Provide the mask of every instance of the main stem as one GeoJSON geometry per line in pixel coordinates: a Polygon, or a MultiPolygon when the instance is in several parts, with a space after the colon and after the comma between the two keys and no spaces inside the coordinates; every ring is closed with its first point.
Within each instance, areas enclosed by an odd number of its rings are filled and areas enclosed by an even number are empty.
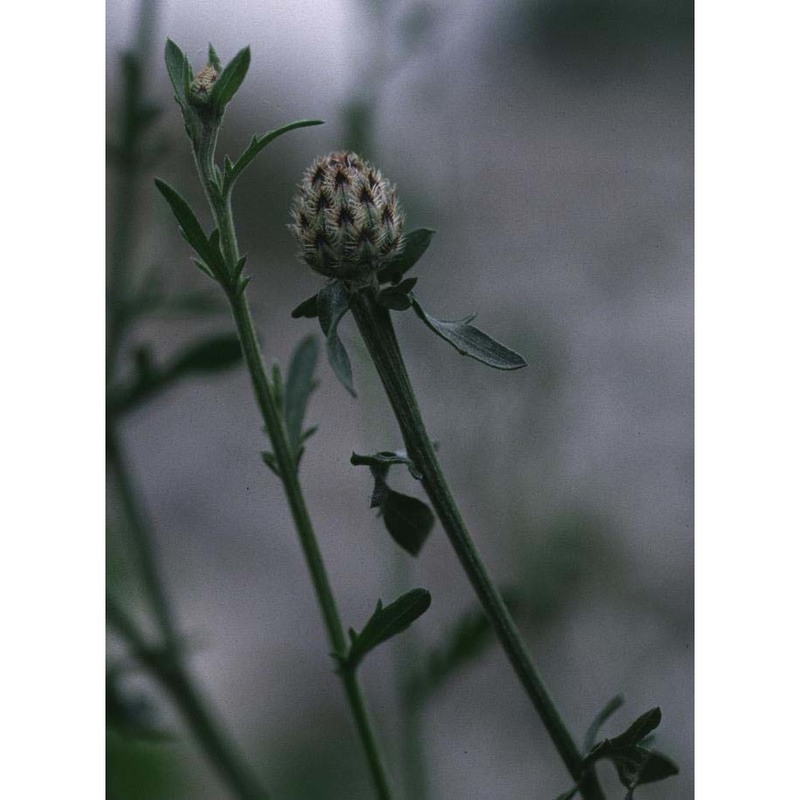
{"type": "Polygon", "coordinates": [[[409,456],[422,476],[423,486],[460,561],[520,681],[544,723],[573,780],[581,782],[581,793],[585,800],[603,800],[604,795],[593,771],[584,771],[581,755],[534,665],[520,634],[501,596],[489,575],[467,529],[441,468],[431,440],[425,428],[388,311],[377,303],[374,289],[370,287],[352,293],[351,310],[388,396],[403,436],[409,456]]]}
{"type": "MultiPolygon", "coordinates": [[[[225,287],[257,401],[274,453],[281,479],[324,621],[331,647],[335,653],[345,655],[348,645],[299,480],[295,455],[290,445],[283,417],[266,374],[263,358],[245,293],[234,284],[225,287]]],[[[361,688],[354,671],[341,671],[340,675],[345,693],[367,760],[377,797],[381,800],[391,800],[391,792],[376,738],[370,722],[361,688]]],[[[213,191],[215,133],[200,145],[195,152],[196,163],[220,234],[221,249],[230,270],[240,260],[229,194],[221,198],[213,191]]]]}

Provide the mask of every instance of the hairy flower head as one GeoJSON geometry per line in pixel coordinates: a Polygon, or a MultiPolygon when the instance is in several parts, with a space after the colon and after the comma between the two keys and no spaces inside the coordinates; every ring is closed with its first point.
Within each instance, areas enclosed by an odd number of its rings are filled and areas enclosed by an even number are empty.
{"type": "Polygon", "coordinates": [[[313,269],[326,276],[354,280],[363,279],[375,272],[402,249],[403,214],[399,207],[394,189],[375,167],[352,152],[338,151],[315,160],[306,171],[292,207],[290,229],[300,244],[299,257],[313,269]]]}
{"type": "Polygon", "coordinates": [[[192,98],[202,102],[206,100],[212,88],[218,77],[218,73],[212,65],[207,65],[195,76],[190,86],[190,91],[192,98]]]}

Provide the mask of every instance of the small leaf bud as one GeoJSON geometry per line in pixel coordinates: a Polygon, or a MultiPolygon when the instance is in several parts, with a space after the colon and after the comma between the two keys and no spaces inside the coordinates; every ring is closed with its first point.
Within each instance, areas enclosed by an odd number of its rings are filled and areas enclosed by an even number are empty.
{"type": "Polygon", "coordinates": [[[316,271],[328,277],[362,281],[369,278],[402,250],[404,243],[402,235],[404,216],[399,206],[394,189],[375,167],[352,152],[338,151],[315,160],[306,171],[291,210],[292,221],[289,227],[300,245],[298,256],[316,271]]]}
{"type": "Polygon", "coordinates": [[[209,64],[202,69],[194,78],[190,86],[190,96],[192,100],[204,105],[207,101],[214,84],[219,76],[219,74],[213,66],[209,64]]]}

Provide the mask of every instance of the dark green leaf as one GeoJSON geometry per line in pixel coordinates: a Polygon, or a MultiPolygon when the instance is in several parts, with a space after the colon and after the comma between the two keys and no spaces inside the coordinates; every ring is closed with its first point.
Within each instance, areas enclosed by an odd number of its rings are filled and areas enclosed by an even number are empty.
{"type": "Polygon", "coordinates": [[[419,588],[410,591],[384,608],[380,600],[375,611],[359,635],[350,629],[351,643],[350,650],[342,662],[342,668],[353,670],[358,666],[368,652],[384,642],[405,630],[430,607],[431,595],[426,589],[419,588]]]}
{"type": "Polygon", "coordinates": [[[202,261],[198,259],[193,258],[192,261],[197,267],[202,272],[210,278],[215,281],[217,281],[217,279],[208,266],[202,261]]]}
{"type": "Polygon", "coordinates": [[[170,736],[160,723],[156,709],[151,698],[141,693],[136,693],[124,684],[121,668],[111,666],[107,668],[106,683],[106,725],[120,735],[131,738],[147,740],[163,740],[170,736]]]}
{"type": "Polygon", "coordinates": [[[176,99],[181,106],[186,106],[187,96],[190,80],[190,74],[188,61],[185,55],[177,45],[171,39],[167,39],[165,50],[165,59],[167,71],[175,92],[176,99]]]}
{"type": "Polygon", "coordinates": [[[450,321],[440,320],[426,313],[416,300],[412,298],[412,306],[419,317],[431,330],[450,344],[459,352],[494,368],[504,370],[515,370],[526,366],[526,362],[520,355],[499,343],[469,323],[474,319],[474,314],[461,320],[450,321]]]}
{"type": "Polygon", "coordinates": [[[246,47],[238,52],[222,71],[213,86],[208,101],[221,111],[232,99],[240,87],[247,73],[250,63],[250,48],[246,47]]]}
{"type": "Polygon", "coordinates": [[[208,50],[208,62],[218,73],[222,71],[222,66],[219,58],[216,52],[211,43],[209,43],[208,50]]]}
{"type": "Polygon", "coordinates": [[[285,400],[285,416],[288,436],[293,447],[298,451],[304,439],[303,427],[307,406],[310,395],[316,387],[317,383],[314,376],[318,357],[318,346],[316,337],[308,336],[301,341],[294,351],[290,364],[286,383],[285,400]]]}
{"type": "Polygon", "coordinates": [[[643,766],[638,777],[638,783],[642,784],[655,782],[670,777],[679,773],[679,767],[672,759],[657,751],[650,751],[650,756],[643,766]]]}
{"type": "Polygon", "coordinates": [[[294,129],[324,124],[322,120],[299,120],[268,132],[260,136],[254,136],[246,149],[234,164],[226,163],[224,185],[225,191],[229,191],[238,177],[243,171],[267,145],[280,136],[294,129]]]}
{"type": "Polygon", "coordinates": [[[261,455],[264,462],[268,467],[277,477],[281,478],[281,472],[274,454],[269,451],[263,451],[261,455]]]}
{"type": "Polygon", "coordinates": [[[378,271],[378,281],[382,283],[389,282],[397,283],[407,271],[411,269],[426,251],[431,241],[435,231],[430,229],[421,228],[411,232],[406,236],[403,250],[378,271]]]}
{"type": "Polygon", "coordinates": [[[184,198],[166,182],[156,178],[155,184],[170,206],[179,224],[181,233],[187,241],[195,250],[209,269],[212,277],[216,277],[224,268],[218,248],[212,247],[193,211],[184,198]]]}
{"type": "Polygon", "coordinates": [[[587,730],[586,736],[584,742],[584,747],[587,752],[591,750],[595,744],[598,732],[602,726],[624,703],[624,697],[621,695],[616,695],[604,706],[594,719],[587,730]]]}
{"type": "Polygon", "coordinates": [[[399,291],[394,287],[390,287],[380,291],[377,296],[377,302],[381,305],[388,309],[402,311],[408,309],[411,305],[411,298],[404,292],[399,291]]]}
{"type": "Polygon", "coordinates": [[[355,398],[356,394],[353,386],[352,371],[349,358],[343,344],[338,336],[337,328],[340,321],[349,308],[350,298],[346,285],[339,281],[334,281],[325,285],[318,295],[319,322],[326,337],[326,350],[329,362],[336,376],[348,392],[355,398]]]}
{"type": "Polygon", "coordinates": [[[296,319],[301,318],[314,318],[318,317],[318,295],[315,294],[298,305],[291,313],[291,317],[296,319]]]}
{"type": "Polygon", "coordinates": [[[431,531],[435,523],[435,517],[430,508],[421,500],[389,489],[381,505],[381,510],[385,526],[394,540],[405,550],[413,556],[418,555],[424,543],[431,531]]]}
{"type": "Polygon", "coordinates": [[[623,748],[637,744],[659,726],[662,716],[659,706],[649,710],[636,719],[623,733],[609,740],[610,744],[613,748],[623,748]]]}
{"type": "Polygon", "coordinates": [[[170,371],[175,374],[183,374],[189,372],[213,372],[225,369],[239,362],[242,357],[241,347],[237,336],[232,334],[225,334],[211,337],[187,349],[173,364],[170,371]]]}

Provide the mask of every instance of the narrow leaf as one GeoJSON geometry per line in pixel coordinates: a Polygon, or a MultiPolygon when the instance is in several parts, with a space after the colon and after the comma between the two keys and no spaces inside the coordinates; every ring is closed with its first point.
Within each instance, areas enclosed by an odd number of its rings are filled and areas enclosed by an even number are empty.
{"type": "Polygon", "coordinates": [[[281,473],[275,455],[269,451],[263,451],[261,454],[263,462],[277,477],[281,478],[281,473]]]}
{"type": "Polygon", "coordinates": [[[303,433],[303,425],[309,398],[317,384],[314,376],[316,368],[319,348],[316,337],[310,335],[302,340],[296,348],[291,358],[285,389],[285,416],[288,436],[291,443],[295,449],[299,449],[305,437],[303,433]]]}
{"type": "Polygon", "coordinates": [[[402,311],[411,307],[411,300],[407,293],[400,291],[394,287],[390,287],[380,291],[377,296],[377,302],[384,307],[393,310],[402,311]]]}
{"type": "Polygon", "coordinates": [[[573,788],[557,797],[556,800],[570,800],[576,795],[580,787],[577,783],[573,788]]]}
{"type": "Polygon", "coordinates": [[[379,271],[377,276],[380,283],[390,282],[397,283],[407,271],[411,269],[421,257],[429,246],[435,231],[430,229],[421,228],[413,231],[406,235],[404,249],[379,271]]]}
{"type": "Polygon", "coordinates": [[[239,362],[242,357],[241,346],[237,336],[232,334],[226,334],[209,338],[189,348],[177,358],[170,369],[171,373],[176,376],[189,372],[213,372],[225,369],[239,362]]]}
{"type": "Polygon", "coordinates": [[[365,466],[390,465],[399,464],[413,467],[413,463],[404,451],[381,451],[372,455],[361,455],[354,452],[351,455],[350,464],[357,466],[365,466]]]}
{"type": "Polygon", "coordinates": [[[431,595],[427,590],[420,588],[409,591],[384,608],[379,600],[376,610],[359,635],[351,632],[352,643],[343,665],[348,669],[355,669],[369,652],[384,642],[405,630],[429,608],[431,601],[431,595]]]}
{"type": "Polygon", "coordinates": [[[318,295],[318,303],[319,321],[326,338],[326,350],[329,362],[336,376],[348,392],[355,398],[356,394],[353,386],[352,371],[349,358],[343,344],[338,336],[337,327],[342,318],[349,308],[350,298],[346,287],[341,281],[334,281],[325,285],[318,295]]]}
{"type": "Polygon", "coordinates": [[[170,39],[167,39],[165,50],[165,59],[167,71],[171,82],[175,91],[176,99],[181,106],[186,105],[187,93],[189,82],[188,62],[185,55],[178,45],[170,39]]]}
{"type": "Polygon", "coordinates": [[[215,251],[211,246],[200,224],[188,203],[177,191],[164,181],[156,178],[155,184],[168,203],[179,224],[181,233],[187,241],[195,250],[208,267],[214,272],[221,265],[215,251]]]}
{"type": "Polygon", "coordinates": [[[225,190],[229,191],[238,177],[243,171],[267,145],[280,136],[294,129],[324,124],[322,120],[299,120],[268,132],[260,136],[254,136],[249,145],[235,163],[231,164],[230,169],[226,164],[225,185],[225,190]]]}
{"type": "Polygon", "coordinates": [[[208,62],[218,73],[222,71],[222,67],[221,62],[216,52],[211,43],[209,43],[208,50],[208,62]]]}
{"type": "Polygon", "coordinates": [[[381,505],[382,514],[385,526],[392,537],[401,547],[413,556],[417,556],[435,524],[435,517],[430,508],[421,500],[389,489],[387,494],[381,505]]]}
{"type": "Polygon", "coordinates": [[[301,318],[314,318],[318,317],[318,295],[315,294],[298,305],[291,313],[291,317],[296,319],[301,318]]]}
{"type": "Polygon", "coordinates": [[[590,751],[593,747],[596,741],[597,735],[602,726],[624,703],[624,697],[621,695],[616,695],[604,706],[591,723],[587,731],[584,742],[584,747],[586,752],[590,751]]]}
{"type": "Polygon", "coordinates": [[[460,353],[496,369],[507,370],[515,370],[526,366],[526,362],[520,355],[497,342],[489,336],[470,324],[475,315],[459,320],[450,321],[440,320],[426,313],[412,296],[412,306],[419,317],[431,330],[450,344],[460,353]]]}
{"type": "Polygon", "coordinates": [[[250,63],[250,48],[246,47],[238,52],[225,67],[214,84],[210,94],[210,101],[217,109],[222,110],[234,96],[240,87],[247,73],[250,63]]]}

